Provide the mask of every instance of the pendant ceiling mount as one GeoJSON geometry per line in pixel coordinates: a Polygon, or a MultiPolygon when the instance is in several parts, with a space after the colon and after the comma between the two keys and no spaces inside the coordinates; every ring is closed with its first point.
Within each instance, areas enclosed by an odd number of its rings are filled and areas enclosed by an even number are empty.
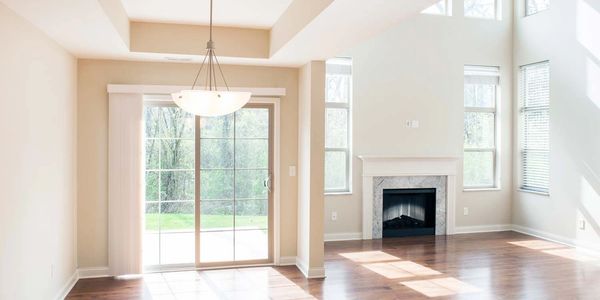
{"type": "Polygon", "coordinates": [[[210,0],[210,35],[206,50],[206,54],[198,72],[197,73],[191,88],[188,90],[183,90],[177,93],[172,94],[173,101],[181,108],[186,111],[195,115],[201,116],[212,117],[226,115],[234,112],[240,109],[250,100],[251,92],[246,92],[230,91],[225,77],[215,52],[215,44],[213,40],[213,0],[210,0]],[[198,80],[204,69],[206,73],[204,89],[196,89],[198,80]],[[217,70],[227,90],[222,91],[218,91],[217,80],[217,70]]]}

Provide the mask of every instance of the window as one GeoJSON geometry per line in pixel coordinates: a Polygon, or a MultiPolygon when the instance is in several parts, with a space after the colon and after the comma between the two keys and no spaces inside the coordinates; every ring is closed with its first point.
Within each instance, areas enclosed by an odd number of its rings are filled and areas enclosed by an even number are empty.
{"type": "Polygon", "coordinates": [[[327,60],[326,67],[325,141],[325,193],[337,193],[350,192],[351,156],[351,111],[352,89],[352,77],[351,73],[352,63],[350,59],[342,58],[327,60]]]}
{"type": "Polygon", "coordinates": [[[499,89],[499,67],[465,66],[464,95],[465,114],[464,119],[464,171],[463,182],[465,189],[494,188],[498,186],[497,173],[497,113],[499,89]]]}
{"type": "Polygon", "coordinates": [[[520,187],[522,190],[542,193],[547,194],[549,190],[549,133],[550,69],[549,62],[543,62],[520,67],[520,84],[519,88],[520,106],[520,169],[521,178],[520,187]]]}
{"type": "Polygon", "coordinates": [[[545,10],[549,8],[550,1],[548,0],[527,0],[525,1],[526,5],[525,9],[526,11],[526,16],[532,15],[545,10]]]}
{"type": "Polygon", "coordinates": [[[451,0],[440,0],[440,1],[427,8],[420,13],[426,14],[439,15],[445,15],[449,16],[452,15],[451,10],[452,12],[451,0]]]}
{"type": "Polygon", "coordinates": [[[490,19],[495,19],[499,14],[499,0],[464,0],[464,15],[467,17],[481,18],[490,19]]]}

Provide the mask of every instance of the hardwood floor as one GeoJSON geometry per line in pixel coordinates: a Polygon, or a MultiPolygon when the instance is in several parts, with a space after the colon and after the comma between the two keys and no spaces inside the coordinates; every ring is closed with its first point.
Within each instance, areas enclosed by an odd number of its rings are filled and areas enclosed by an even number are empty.
{"type": "Polygon", "coordinates": [[[69,295],[67,299],[378,299],[600,299],[600,258],[568,247],[514,232],[500,232],[449,236],[401,238],[367,241],[328,242],[325,247],[327,279],[305,279],[295,267],[272,267],[149,274],[142,279],[128,280],[118,280],[106,278],[79,280],[69,295]]]}

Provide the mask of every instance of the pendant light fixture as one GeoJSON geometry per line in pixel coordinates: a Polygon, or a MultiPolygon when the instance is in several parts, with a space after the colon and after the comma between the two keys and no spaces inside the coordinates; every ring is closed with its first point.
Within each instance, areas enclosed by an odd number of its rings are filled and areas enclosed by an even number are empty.
{"type": "Polygon", "coordinates": [[[224,75],[215,52],[214,43],[212,39],[213,25],[213,0],[210,0],[210,37],[206,49],[206,54],[193,83],[191,89],[172,94],[172,98],[177,105],[185,111],[200,116],[212,117],[226,115],[234,112],[240,109],[250,100],[251,92],[242,92],[230,91],[224,75]],[[199,89],[195,89],[200,75],[206,67],[206,84],[204,90],[199,89]],[[219,91],[217,87],[217,69],[227,89],[223,91],[219,91]]]}

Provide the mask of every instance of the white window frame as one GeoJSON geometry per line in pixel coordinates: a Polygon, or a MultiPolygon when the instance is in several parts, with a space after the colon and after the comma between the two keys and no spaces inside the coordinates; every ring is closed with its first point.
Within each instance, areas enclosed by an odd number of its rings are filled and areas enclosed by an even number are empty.
{"type": "Polygon", "coordinates": [[[465,6],[465,2],[463,0],[463,15],[465,18],[469,18],[481,20],[501,20],[502,18],[502,0],[494,0],[494,16],[493,18],[489,18],[476,16],[467,16],[466,14],[464,4],[465,6]]]}
{"type": "MultiPolygon", "coordinates": [[[[325,114],[328,108],[341,109],[346,110],[347,116],[347,147],[343,148],[325,147],[325,158],[327,152],[344,152],[346,156],[346,172],[345,181],[346,189],[328,189],[325,187],[325,195],[348,194],[352,193],[352,141],[352,110],[351,108],[353,91],[352,72],[350,74],[349,98],[347,103],[333,102],[329,102],[325,98],[325,114]]],[[[347,58],[335,58],[328,61],[330,63],[348,64],[348,61],[352,67],[351,59],[347,58]]],[[[327,90],[325,94],[327,98],[327,90]]]]}
{"type": "Polygon", "coordinates": [[[500,160],[498,148],[500,143],[499,121],[500,121],[499,115],[500,99],[500,68],[493,66],[480,66],[466,65],[465,68],[465,74],[468,69],[481,69],[484,73],[487,70],[496,74],[490,76],[498,78],[498,83],[494,85],[495,104],[493,108],[475,107],[471,107],[465,106],[464,111],[465,113],[492,113],[494,116],[494,145],[490,148],[465,148],[463,142],[463,154],[467,152],[491,152],[493,155],[493,184],[489,185],[466,186],[463,179],[463,189],[466,191],[489,190],[500,189],[500,169],[499,162],[500,160]]]}
{"type": "Polygon", "coordinates": [[[549,10],[550,6],[550,3],[549,3],[547,8],[540,10],[535,11],[537,12],[530,13],[528,7],[530,6],[528,5],[531,0],[525,0],[523,1],[524,7],[524,16],[526,17],[538,14],[539,13],[549,10]]]}
{"type": "MultiPolygon", "coordinates": [[[[525,87],[525,80],[524,71],[529,67],[541,65],[547,65],[550,74],[550,61],[547,60],[520,66],[519,68],[518,81],[519,112],[518,127],[519,152],[518,161],[519,170],[518,183],[518,191],[546,196],[550,196],[550,181],[549,179],[548,186],[544,189],[524,186],[524,172],[523,157],[526,150],[523,146],[524,130],[524,114],[525,110],[546,110],[550,114],[550,98],[547,106],[541,106],[525,107],[524,91],[525,87]]],[[[548,173],[547,175],[550,180],[550,125],[550,119],[548,119],[548,173]]],[[[548,90],[550,91],[550,80],[548,90]]]]}

